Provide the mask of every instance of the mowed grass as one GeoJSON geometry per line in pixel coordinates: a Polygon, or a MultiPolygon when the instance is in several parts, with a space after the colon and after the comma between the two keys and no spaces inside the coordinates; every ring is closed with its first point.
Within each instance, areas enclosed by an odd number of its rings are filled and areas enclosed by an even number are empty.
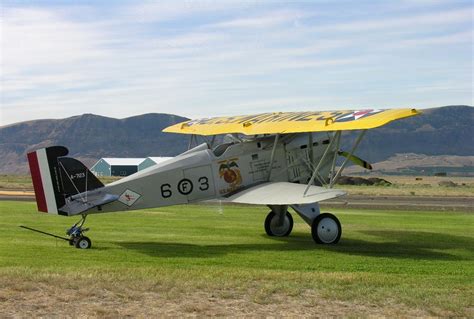
{"type": "MultiPolygon", "coordinates": [[[[474,264],[474,215],[466,213],[352,210],[332,210],[339,218],[343,226],[343,235],[339,244],[331,246],[316,245],[312,240],[309,227],[294,213],[295,227],[289,238],[270,238],[264,234],[263,221],[268,211],[265,207],[245,206],[194,205],[167,207],[134,212],[88,216],[87,226],[92,230],[86,234],[93,240],[93,249],[81,250],[70,247],[66,242],[18,228],[24,225],[61,235],[77,219],[36,213],[36,203],[1,201],[0,206],[0,307],[14,303],[16,294],[41,290],[51,294],[48,298],[66,291],[75,291],[76,297],[83,300],[91,296],[113,294],[122,306],[140,299],[143,303],[147,294],[155,293],[166,299],[167,304],[180,302],[182,295],[190,296],[204,293],[217,299],[230,300],[245,299],[247,303],[266,306],[277,303],[291,310],[292,300],[299,307],[311,314],[311,309],[323,300],[329,304],[340,303],[347,306],[347,312],[338,313],[345,316],[384,315],[408,315],[473,316],[474,264]]],[[[97,310],[91,315],[109,315],[108,310],[97,310]]],[[[56,307],[45,314],[60,313],[62,307],[56,307]]],[[[35,304],[35,300],[29,300],[28,304],[35,304]]],[[[20,315],[24,308],[17,308],[20,315]]]]}

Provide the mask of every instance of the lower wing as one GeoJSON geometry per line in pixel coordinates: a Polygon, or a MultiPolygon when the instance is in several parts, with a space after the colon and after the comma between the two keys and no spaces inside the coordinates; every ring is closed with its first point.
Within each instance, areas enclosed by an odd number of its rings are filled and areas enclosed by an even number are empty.
{"type": "Polygon", "coordinates": [[[304,196],[307,185],[303,184],[298,184],[286,182],[268,182],[244,189],[228,197],[226,201],[230,202],[252,204],[279,205],[306,204],[313,203],[341,196],[347,194],[344,191],[336,189],[329,189],[312,185],[304,196]]]}

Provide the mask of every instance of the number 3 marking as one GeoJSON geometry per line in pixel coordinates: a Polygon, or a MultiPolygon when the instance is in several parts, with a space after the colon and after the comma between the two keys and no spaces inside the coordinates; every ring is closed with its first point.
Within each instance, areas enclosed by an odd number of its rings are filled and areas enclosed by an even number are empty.
{"type": "Polygon", "coordinates": [[[199,189],[202,191],[208,190],[209,188],[208,178],[206,177],[200,177],[198,180],[198,181],[200,184],[199,189]]]}

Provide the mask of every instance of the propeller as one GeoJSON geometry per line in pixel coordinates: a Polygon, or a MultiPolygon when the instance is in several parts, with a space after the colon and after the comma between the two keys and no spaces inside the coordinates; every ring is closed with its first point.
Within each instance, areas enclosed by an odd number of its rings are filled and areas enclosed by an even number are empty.
{"type": "Polygon", "coordinates": [[[366,161],[354,155],[349,155],[351,154],[345,151],[338,151],[338,155],[342,156],[347,158],[355,164],[356,164],[367,169],[372,170],[372,165],[366,161]]]}

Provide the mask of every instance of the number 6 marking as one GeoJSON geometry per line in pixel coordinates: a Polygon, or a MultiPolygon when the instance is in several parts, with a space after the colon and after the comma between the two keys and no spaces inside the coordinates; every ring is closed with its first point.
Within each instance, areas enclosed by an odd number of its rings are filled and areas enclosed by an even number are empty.
{"type": "Polygon", "coordinates": [[[161,185],[161,194],[163,198],[168,198],[172,196],[171,185],[169,184],[165,184],[161,185]]]}

